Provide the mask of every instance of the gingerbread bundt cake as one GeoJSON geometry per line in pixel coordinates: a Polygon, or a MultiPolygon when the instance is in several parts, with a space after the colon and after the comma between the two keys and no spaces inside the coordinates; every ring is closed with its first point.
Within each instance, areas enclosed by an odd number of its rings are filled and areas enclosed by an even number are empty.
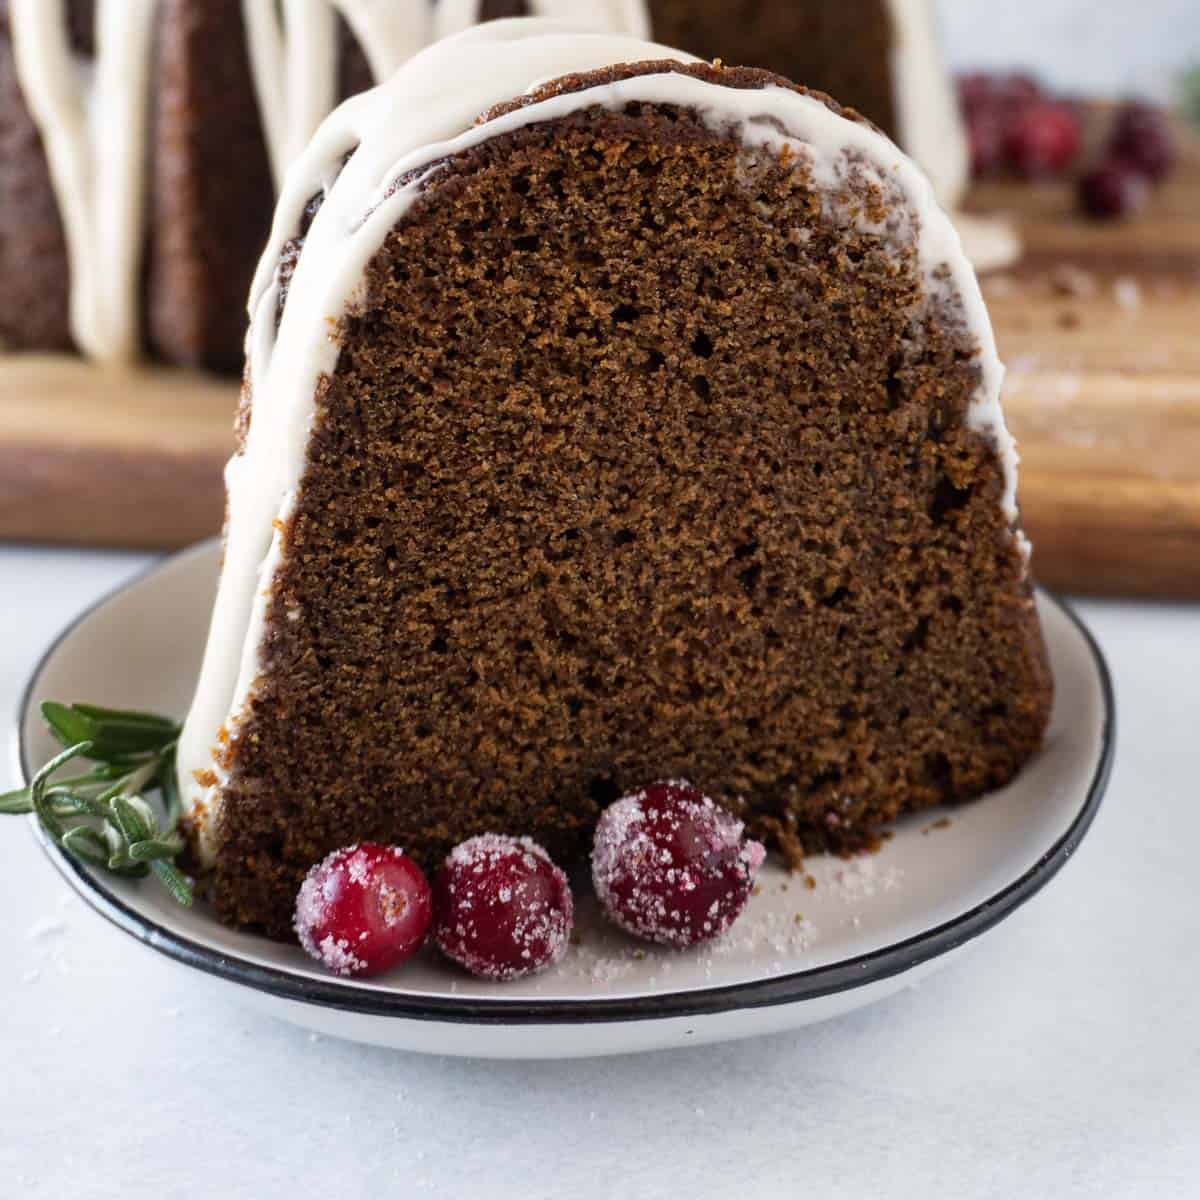
{"type": "Polygon", "coordinates": [[[222,919],[286,936],[298,881],[329,850],[363,838],[401,845],[427,868],[462,839],[488,830],[533,836],[564,861],[585,847],[600,810],[619,793],[657,778],[688,776],[785,852],[860,847],[899,812],[973,796],[1008,781],[1040,744],[1052,693],[1015,506],[1015,454],[999,408],[1000,366],[975,277],[924,175],[867,121],[766,71],[714,67],[638,39],[568,32],[550,22],[510,21],[478,28],[420,54],[381,88],[349,101],[326,121],[289,176],[253,289],[240,448],[231,462],[225,554],[209,642],[178,758],[191,846],[222,919]]]}
{"type": "Polygon", "coordinates": [[[271,0],[0,0],[0,349],[79,350],[99,360],[124,359],[145,351],[164,361],[240,370],[244,332],[242,304],[270,220],[275,182],[336,101],[384,77],[429,42],[490,18],[529,15],[568,17],[615,32],[656,36],[691,51],[775,69],[859,107],[901,141],[931,173],[945,202],[953,203],[966,172],[963,144],[945,73],[936,54],[929,0],[819,0],[758,6],[749,14],[709,0],[502,0],[271,0]]]}

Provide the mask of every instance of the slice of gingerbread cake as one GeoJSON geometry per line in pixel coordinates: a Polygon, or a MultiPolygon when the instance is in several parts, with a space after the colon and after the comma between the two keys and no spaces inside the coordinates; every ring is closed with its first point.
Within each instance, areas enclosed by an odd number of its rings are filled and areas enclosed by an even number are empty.
{"type": "Polygon", "coordinates": [[[325,853],[362,838],[401,845],[427,868],[463,839],[489,830],[534,837],[563,862],[585,849],[601,809],[622,792],[659,778],[689,777],[785,854],[861,847],[898,814],[1004,785],[1041,744],[1052,691],[1016,509],[1016,456],[998,404],[1002,373],[977,282],[924,174],[867,120],[765,71],[712,66],[634,38],[573,33],[546,22],[509,21],[475,30],[421,53],[387,84],[337,109],[289,175],[253,290],[240,449],[229,465],[225,557],[204,666],[178,755],[193,854],[223,919],[287,937],[297,884],[325,853]]]}

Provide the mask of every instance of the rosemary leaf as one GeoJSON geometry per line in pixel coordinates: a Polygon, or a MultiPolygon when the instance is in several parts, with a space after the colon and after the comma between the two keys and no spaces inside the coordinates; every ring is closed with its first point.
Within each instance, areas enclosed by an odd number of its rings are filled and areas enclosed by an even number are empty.
{"type": "Polygon", "coordinates": [[[50,777],[67,762],[77,757],[90,753],[92,747],[90,742],[84,741],[66,748],[38,771],[29,785],[30,804],[47,833],[57,844],[61,845],[66,829],[52,810],[52,805],[45,795],[50,777]]]}
{"type": "Polygon", "coordinates": [[[131,710],[119,710],[80,703],[76,703],[70,706],[76,712],[86,717],[98,720],[111,720],[131,724],[136,723],[169,732],[173,741],[181,729],[177,722],[156,714],[131,710]]]}
{"type": "Polygon", "coordinates": [[[76,713],[70,707],[54,701],[46,701],[40,706],[43,718],[53,734],[64,746],[68,747],[90,740],[91,725],[89,721],[76,713]]]}
{"type": "Polygon", "coordinates": [[[107,805],[92,797],[76,792],[60,791],[56,788],[46,791],[46,802],[55,816],[66,819],[71,817],[84,815],[107,819],[109,810],[107,805]]]}
{"type": "Polygon", "coordinates": [[[119,758],[157,753],[178,737],[178,725],[163,718],[150,719],[147,714],[126,714],[111,710],[81,705],[63,705],[49,700],[42,705],[43,717],[56,737],[66,746],[86,740],[93,742],[92,757],[102,761],[111,761],[119,758]]]}
{"type": "Polygon", "coordinates": [[[176,858],[183,849],[182,840],[177,837],[167,839],[149,839],[133,843],[128,847],[128,855],[134,862],[150,862],[176,858]]]}
{"type": "Polygon", "coordinates": [[[193,891],[191,883],[183,873],[171,863],[163,860],[156,860],[150,864],[150,868],[154,874],[168,889],[178,903],[186,907],[190,907],[193,901],[193,891]]]}
{"type": "Polygon", "coordinates": [[[15,815],[26,814],[34,811],[28,787],[8,792],[0,795],[0,814],[8,814],[15,815]]]}
{"type": "Polygon", "coordinates": [[[110,805],[113,818],[127,845],[146,840],[152,836],[153,831],[148,827],[143,815],[127,796],[117,795],[111,798],[110,805]]]}
{"type": "Polygon", "coordinates": [[[27,787],[0,795],[0,814],[34,813],[48,836],[74,858],[128,879],[154,875],[180,905],[192,904],[192,883],[172,862],[184,851],[184,841],[177,831],[181,806],[175,775],[176,744],[181,729],[175,721],[154,714],[48,701],[42,705],[42,714],[52,735],[64,748],[40,769],[27,787]],[[54,780],[55,773],[76,757],[91,760],[88,772],[54,780]],[[165,821],[144,796],[155,791],[162,793],[165,821]]]}
{"type": "Polygon", "coordinates": [[[62,840],[62,847],[75,857],[93,865],[104,867],[108,864],[107,846],[103,838],[88,826],[77,826],[64,833],[62,840]]]}

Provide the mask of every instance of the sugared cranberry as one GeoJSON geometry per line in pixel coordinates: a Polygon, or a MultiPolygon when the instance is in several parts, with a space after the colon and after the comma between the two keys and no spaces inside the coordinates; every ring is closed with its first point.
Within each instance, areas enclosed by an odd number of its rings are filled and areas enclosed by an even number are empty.
{"type": "Polygon", "coordinates": [[[596,829],[592,861],[593,880],[597,896],[611,919],[632,935],[681,949],[719,936],[740,916],[749,898],[755,875],[766,855],[761,843],[743,839],[743,824],[685,781],[666,781],[623,797],[604,811],[596,829]]]}
{"type": "Polygon", "coordinates": [[[421,869],[397,847],[365,842],[335,851],[311,869],[298,892],[293,927],[305,951],[337,975],[366,976],[385,972],[410,958],[424,942],[432,917],[431,890],[421,869]]]}
{"type": "Polygon", "coordinates": [[[567,878],[538,844],[529,839],[487,834],[472,838],[453,849],[443,864],[434,882],[434,939],[444,954],[478,976],[503,982],[540,971],[558,961],[565,953],[573,922],[573,902],[567,878]]]}
{"type": "Polygon", "coordinates": [[[1010,165],[1020,174],[1028,178],[1060,173],[1073,162],[1080,148],[1081,134],[1078,120],[1069,107],[1051,102],[1037,102],[1027,106],[1008,123],[1005,133],[1005,154],[1010,165]]]}
{"type": "Polygon", "coordinates": [[[1113,156],[1139,168],[1151,181],[1160,182],[1169,174],[1176,160],[1176,149],[1173,131],[1167,114],[1160,108],[1141,102],[1130,102],[1123,106],[1116,115],[1110,138],[1110,151],[1113,156]]]}
{"type": "Polygon", "coordinates": [[[1145,207],[1149,196],[1149,183],[1137,167],[1119,159],[1110,159],[1082,176],[1079,183],[1079,199],[1081,207],[1086,214],[1097,219],[1114,219],[1132,216],[1145,207]]]}

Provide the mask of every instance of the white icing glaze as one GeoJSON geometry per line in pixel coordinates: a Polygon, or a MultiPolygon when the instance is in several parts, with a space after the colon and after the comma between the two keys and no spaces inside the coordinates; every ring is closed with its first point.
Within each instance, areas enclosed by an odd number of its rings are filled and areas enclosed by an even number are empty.
{"type": "MultiPolygon", "coordinates": [[[[253,74],[275,181],[279,187],[288,164],[299,154],[336,102],[338,57],[335,16],[339,11],[364,49],[376,82],[386,79],[408,59],[437,40],[466,31],[479,23],[485,0],[369,0],[282,0],[278,6],[259,0],[241,0],[253,74]]],[[[646,0],[528,0],[534,15],[568,20],[579,26],[648,37],[649,21],[646,0]]]]}
{"type": "Polygon", "coordinates": [[[898,127],[895,134],[901,146],[927,171],[941,204],[950,209],[957,207],[965,192],[969,171],[968,144],[953,81],[942,56],[935,8],[931,0],[888,0],[892,24],[892,59],[893,91],[898,127]]]}
{"type": "Polygon", "coordinates": [[[594,106],[617,108],[633,100],[690,107],[718,128],[735,130],[748,147],[779,152],[785,144],[811,165],[817,184],[832,190],[842,177],[847,153],[853,153],[909,210],[890,236],[918,235],[918,257],[931,292],[948,287],[960,296],[965,320],[978,341],[981,382],[968,414],[971,425],[994,436],[1006,475],[1004,512],[1015,518],[1016,455],[999,407],[1002,370],[978,284],[949,219],[938,205],[928,178],[884,136],[838,116],[819,101],[779,87],[742,91],[667,72],[644,75],[541,101],[475,126],[476,115],[551,78],[628,61],[689,58],[671,50],[632,38],[580,33],[549,21],[503,21],[473,30],[419,54],[383,86],[343,104],[324,124],[289,172],[250,298],[251,325],[247,343],[254,412],[244,449],[228,465],[229,513],[225,558],[201,678],[179,749],[180,786],[199,829],[201,854],[211,856],[213,820],[219,810],[219,786],[198,788],[193,772],[214,769],[212,750],[221,725],[236,739],[240,715],[257,677],[272,583],[285,548],[281,530],[293,508],[304,465],[320,375],[334,371],[340,350],[329,329],[357,298],[367,264],[418,194],[432,164],[519,127],[594,106]],[[292,277],[282,319],[276,331],[280,256],[312,195],[325,194],[292,277]],[[413,181],[388,193],[395,180],[408,174],[413,181]]]}
{"type": "Polygon", "coordinates": [[[71,277],[70,321],[73,338],[84,353],[105,362],[134,356],[139,342],[139,290],[144,228],[145,145],[148,119],[148,78],[156,0],[98,0],[96,10],[96,63],[91,67],[74,56],[68,38],[66,0],[11,0],[10,18],[17,72],[26,101],[42,136],[64,231],[71,277]]]}
{"type": "Polygon", "coordinates": [[[940,44],[935,7],[930,0],[888,0],[893,30],[892,64],[893,92],[898,125],[896,133],[899,143],[927,172],[940,202],[953,213],[965,253],[978,273],[1011,265],[1021,254],[1021,242],[1015,227],[1002,219],[975,217],[956,211],[967,191],[970,169],[969,145],[952,76],[946,67],[940,44]]]}
{"type": "MultiPolygon", "coordinates": [[[[70,274],[70,322],[73,337],[82,353],[99,361],[129,360],[139,352],[141,268],[145,238],[145,180],[149,126],[149,84],[158,0],[96,0],[96,64],[85,63],[73,54],[68,37],[67,0],[11,0],[10,18],[17,69],[23,94],[43,139],[67,248],[70,274]]],[[[380,81],[437,38],[476,23],[483,0],[333,0],[241,0],[249,57],[273,175],[278,186],[287,167],[337,102],[338,50],[336,16],[340,12],[362,45],[375,79],[380,81]]],[[[586,26],[643,34],[649,26],[645,0],[531,0],[537,13],[568,17],[586,26]]]]}

